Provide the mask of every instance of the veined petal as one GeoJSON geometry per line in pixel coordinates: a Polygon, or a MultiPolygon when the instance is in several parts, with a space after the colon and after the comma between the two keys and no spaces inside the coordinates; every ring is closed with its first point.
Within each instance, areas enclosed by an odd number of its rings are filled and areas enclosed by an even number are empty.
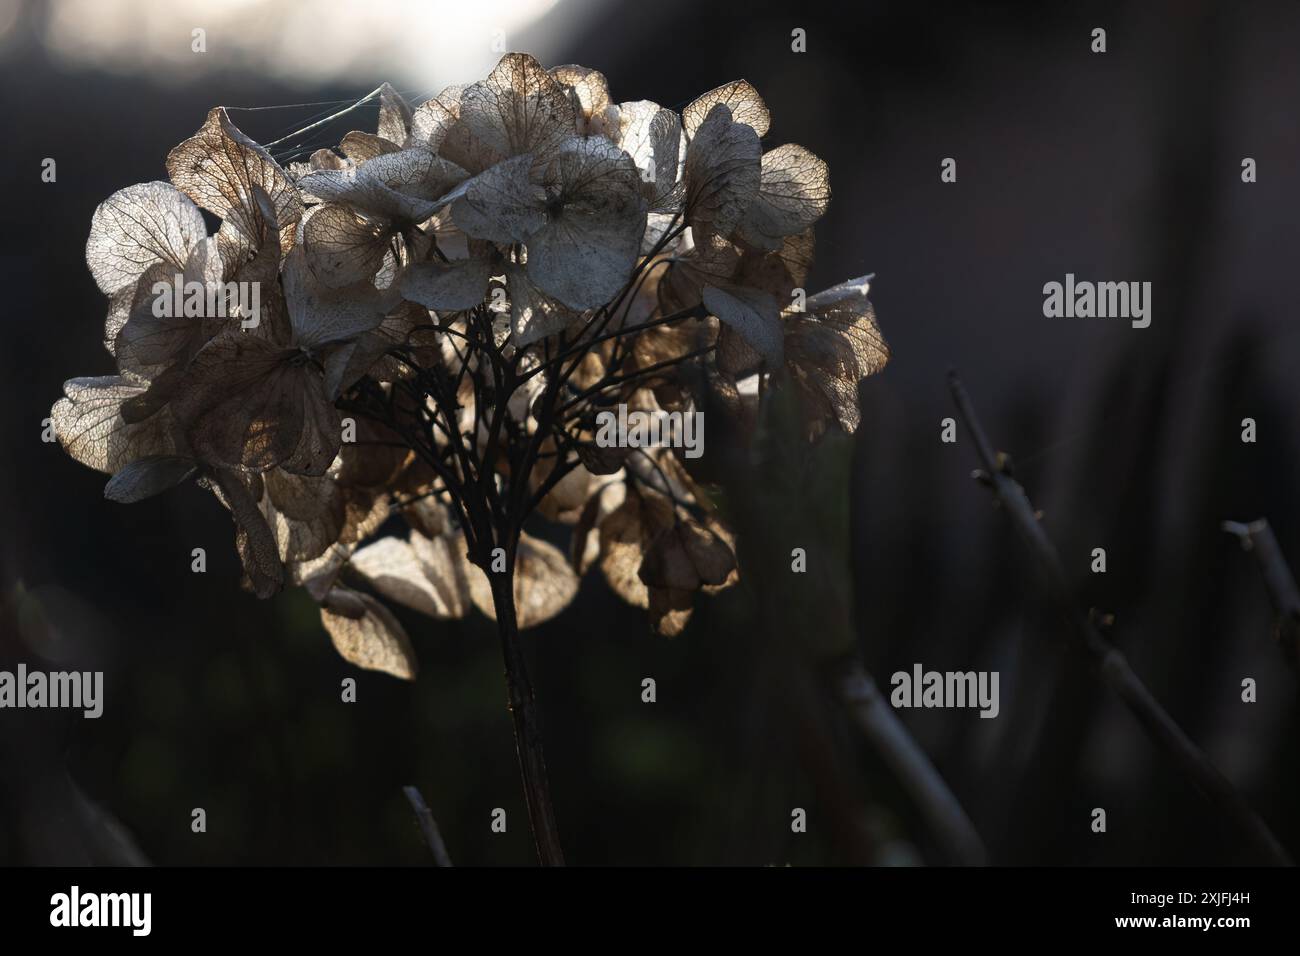
{"type": "Polygon", "coordinates": [[[693,138],[717,104],[725,105],[735,121],[750,126],[760,138],[768,132],[770,115],[766,105],[756,89],[745,80],[736,80],[718,87],[700,96],[682,111],[682,118],[686,136],[693,138]]]}
{"type": "Polygon", "coordinates": [[[415,654],[406,632],[388,609],[369,595],[336,586],[331,590],[321,611],[321,618],[335,648],[344,659],[359,668],[379,671],[404,680],[413,680],[417,670],[415,654]],[[360,605],[360,616],[342,612],[338,606],[346,599],[350,605],[360,605]]]}
{"type": "Polygon", "coordinates": [[[773,367],[779,366],[783,353],[782,329],[779,310],[774,299],[767,293],[745,287],[731,286],[725,289],[706,285],[702,292],[703,303],[719,320],[734,330],[773,367]]]}
{"type": "Polygon", "coordinates": [[[810,228],[826,211],[830,198],[828,171],[825,163],[805,148],[791,143],[763,154],[761,162],[761,183],[753,202],[749,204],[737,234],[745,242],[762,249],[775,250],[780,248],[784,237],[800,233],[810,228]]]}
{"type": "Polygon", "coordinates": [[[169,183],[159,181],[130,186],[115,192],[96,208],[86,249],[86,261],[101,291],[109,295],[136,282],[149,267],[161,263],[182,271],[193,248],[205,238],[207,233],[202,214],[190,199],[169,183]]]}
{"type": "Polygon", "coordinates": [[[712,232],[727,238],[742,221],[761,184],[761,148],[755,131],[746,124],[734,122],[726,105],[720,103],[714,106],[706,120],[698,127],[687,148],[684,171],[686,218],[695,233],[712,232]]]}
{"type": "Polygon", "coordinates": [[[210,110],[204,125],[196,134],[173,149],[167,159],[167,169],[173,184],[200,206],[228,221],[254,243],[259,235],[254,185],[264,190],[273,204],[285,249],[292,241],[292,227],[302,215],[302,202],[289,178],[266,150],[235,127],[222,107],[210,110]]]}

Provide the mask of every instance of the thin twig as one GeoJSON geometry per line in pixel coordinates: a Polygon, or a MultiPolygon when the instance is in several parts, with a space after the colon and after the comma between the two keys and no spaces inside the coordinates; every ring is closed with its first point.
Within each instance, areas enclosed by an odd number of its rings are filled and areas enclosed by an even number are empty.
{"type": "Polygon", "coordinates": [[[975,473],[978,479],[989,486],[1005,510],[1023,541],[1032,553],[1050,598],[1068,621],[1084,650],[1092,657],[1102,679],[1113,689],[1158,746],[1166,752],[1206,797],[1233,824],[1263,858],[1276,865],[1291,865],[1290,856],[1261,818],[1164,709],[1132,669],[1124,655],[1103,637],[1091,620],[1077,609],[1059,554],[1045,532],[1023,487],[1009,475],[1009,459],[993,448],[955,371],[948,374],[953,400],[974,443],[984,471],[975,473]]]}
{"type": "Polygon", "coordinates": [[[453,865],[434,817],[416,786],[403,786],[403,792],[415,813],[422,832],[432,854],[436,865],[440,867],[449,867],[453,865]]]}
{"type": "Polygon", "coordinates": [[[855,660],[848,665],[840,676],[839,695],[859,729],[890,768],[923,814],[954,862],[961,865],[981,866],[987,863],[987,852],[979,835],[964,809],[927,756],[903,725],[861,663],[855,660]]]}
{"type": "Polygon", "coordinates": [[[1300,676],[1300,590],[1271,528],[1266,519],[1261,518],[1248,524],[1226,521],[1222,525],[1223,530],[1237,536],[1243,549],[1254,554],[1276,614],[1276,637],[1284,656],[1300,676]]]}

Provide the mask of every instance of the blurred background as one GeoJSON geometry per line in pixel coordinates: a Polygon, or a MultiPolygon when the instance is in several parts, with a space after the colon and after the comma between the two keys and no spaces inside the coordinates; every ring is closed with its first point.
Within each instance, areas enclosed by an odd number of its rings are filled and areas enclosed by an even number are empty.
{"type": "MultiPolygon", "coordinates": [[[[1040,597],[1031,560],[969,472],[977,463],[969,439],[940,443],[940,420],[952,414],[944,373],[958,366],[995,444],[1009,453],[1077,585],[1080,605],[1115,615],[1112,637],[1161,701],[1295,853],[1300,850],[1300,716],[1296,680],[1271,637],[1272,613],[1256,567],[1219,522],[1267,517],[1299,565],[1300,324],[1292,283],[1300,229],[1300,6],[1278,2],[1083,3],[1038,10],[1005,3],[511,0],[321,3],[292,0],[0,0],[0,115],[8,132],[0,228],[6,402],[0,420],[0,668],[103,669],[107,703],[99,721],[50,711],[0,711],[0,863],[425,864],[430,860],[400,786],[419,786],[458,865],[533,863],[494,627],[482,617],[447,624],[402,614],[423,668],[414,684],[348,668],[332,649],[311,600],[295,591],[262,603],[240,590],[230,517],[193,485],[127,508],[102,499],[103,480],[39,437],[64,379],[114,371],[100,343],[106,305],[83,262],[92,210],[116,188],[165,176],[164,157],[220,103],[253,138],[270,142],[390,80],[413,100],[486,75],[504,47],[602,70],[616,100],[649,99],[678,109],[711,87],[742,76],[757,86],[774,114],[766,145],[801,142],[829,162],[834,199],[820,225],[811,291],[866,272],[893,361],[863,388],[863,425],[853,440],[828,439],[767,492],[772,553],[809,549],[803,624],[772,628],[752,583],[702,601],[683,636],[661,640],[593,574],[562,616],[527,635],[559,825],[571,864],[942,864],[952,860],[911,799],[824,688],[824,663],[856,652],[884,690],[894,670],[999,670],[1002,712],[900,711],[898,715],[963,803],[995,864],[1250,863],[1248,851],[1092,674],[1040,597]],[[1153,323],[1042,317],[1042,286],[1070,272],[1082,279],[1152,281],[1153,323]],[[342,677],[358,678],[358,703],[339,702],[342,677]],[[1092,548],[1107,549],[1108,573],[1089,574],[1092,548]],[[1090,832],[1091,808],[1107,808],[1108,833],[1090,832]],[[207,549],[207,574],[190,573],[192,548],[207,549]],[[942,158],[958,160],[958,182],[940,183],[942,158]],[[658,703],[640,702],[642,678],[657,679],[658,703]],[[808,833],[791,833],[793,807],[808,810],[808,833]],[[1240,702],[1242,678],[1258,681],[1258,703],[1240,702]],[[494,807],[507,809],[507,834],[489,832],[494,807]],[[1107,53],[1089,52],[1096,26],[1107,29],[1107,53]],[[1258,183],[1241,182],[1242,158],[1257,161],[1258,183]],[[1240,442],[1245,416],[1257,420],[1258,442],[1240,442]],[[207,810],[207,834],[190,832],[195,807],[207,810]],[[792,29],[806,30],[807,53],[791,52],[792,29]],[[57,160],[57,182],[41,182],[43,159],[57,160]],[[192,29],[204,28],[207,53],[192,53],[192,29]]],[[[301,144],[313,148],[376,122],[371,105],[301,144]]]]}

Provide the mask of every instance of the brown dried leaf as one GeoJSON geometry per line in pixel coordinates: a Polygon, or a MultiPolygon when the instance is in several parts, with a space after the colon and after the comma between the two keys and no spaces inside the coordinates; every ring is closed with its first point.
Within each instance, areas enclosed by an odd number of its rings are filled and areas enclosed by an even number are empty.
{"type": "Polygon", "coordinates": [[[342,590],[349,604],[359,604],[365,609],[359,618],[323,606],[321,610],[321,618],[335,648],[344,659],[362,669],[379,671],[404,680],[414,680],[417,670],[417,662],[409,637],[392,613],[378,601],[368,595],[335,587],[331,592],[331,603],[338,607],[334,592],[342,590]]]}
{"type": "MultiPolygon", "coordinates": [[[[518,627],[522,630],[544,623],[557,615],[569,605],[577,592],[579,581],[559,549],[543,540],[522,533],[516,554],[513,592],[517,611],[518,627]]],[[[470,565],[469,579],[470,595],[475,606],[489,619],[496,620],[489,579],[482,570],[470,565]]]]}
{"type": "Polygon", "coordinates": [[[870,276],[842,283],[807,299],[807,314],[792,313],[786,322],[786,364],[808,403],[812,414],[811,430],[818,435],[832,416],[848,434],[854,432],[859,422],[858,387],[860,380],[884,368],[889,358],[889,350],[878,327],[868,295],[870,276]]]}

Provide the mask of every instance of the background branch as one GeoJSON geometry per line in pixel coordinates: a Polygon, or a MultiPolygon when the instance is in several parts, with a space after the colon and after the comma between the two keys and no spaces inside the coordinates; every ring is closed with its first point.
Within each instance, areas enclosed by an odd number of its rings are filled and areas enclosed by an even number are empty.
{"type": "Polygon", "coordinates": [[[856,726],[893,772],[900,783],[917,806],[955,864],[978,866],[987,864],[987,853],[983,842],[966,812],[930,760],[901,722],[880,691],[874,680],[857,660],[851,660],[839,676],[839,697],[856,726]]]}
{"type": "Polygon", "coordinates": [[[1300,592],[1270,525],[1264,518],[1246,524],[1229,521],[1223,522],[1222,529],[1239,537],[1243,549],[1254,554],[1276,614],[1276,637],[1286,659],[1300,677],[1300,592]]]}
{"type": "Polygon", "coordinates": [[[421,830],[433,856],[436,865],[440,867],[451,867],[452,863],[439,829],[431,811],[416,786],[403,786],[403,792],[415,813],[421,830]]]}
{"type": "Polygon", "coordinates": [[[1290,857],[1266,824],[1165,710],[1133,670],[1124,655],[1105,639],[1090,619],[1077,609],[1058,553],[1044,530],[1037,514],[1022,486],[1010,476],[1010,462],[1005,454],[995,452],[955,371],[948,374],[952,396],[985,470],[975,476],[990,487],[1033,556],[1050,598],[1067,620],[1101,676],[1135,716],[1153,740],[1253,847],[1261,858],[1276,865],[1291,865],[1290,857]]]}

